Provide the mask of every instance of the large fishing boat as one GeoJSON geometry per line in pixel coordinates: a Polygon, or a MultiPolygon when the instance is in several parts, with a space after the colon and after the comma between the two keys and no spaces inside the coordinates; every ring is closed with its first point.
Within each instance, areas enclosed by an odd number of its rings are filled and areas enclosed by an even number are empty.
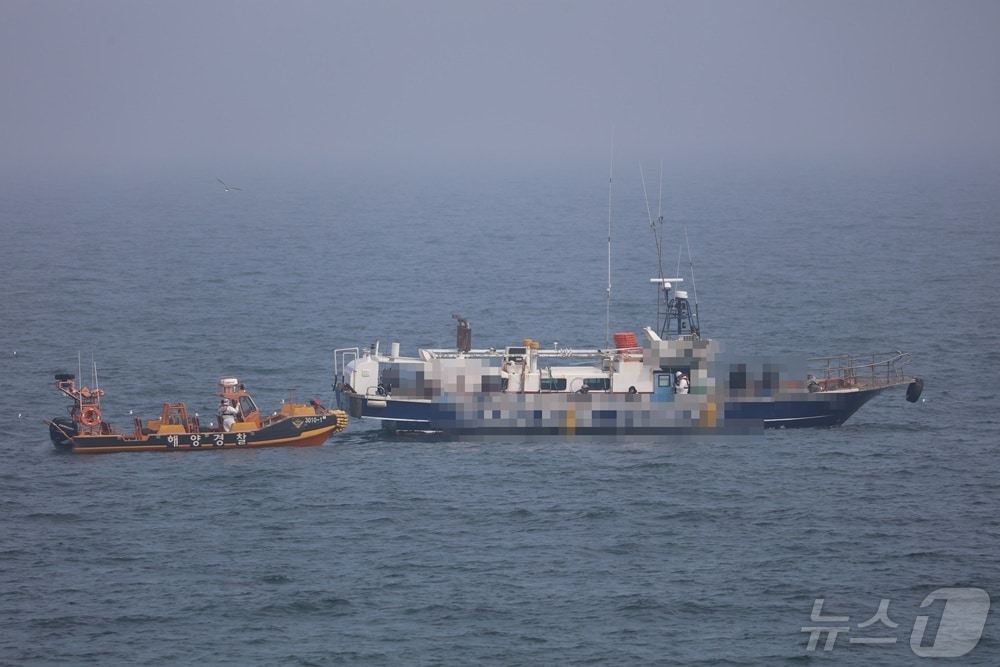
{"type": "Polygon", "coordinates": [[[472,328],[468,320],[458,314],[455,349],[420,349],[416,356],[402,356],[398,342],[393,342],[387,355],[377,341],[367,348],[341,348],[334,351],[334,388],[339,406],[355,417],[376,420],[389,432],[438,434],[447,438],[478,439],[624,439],[757,434],[768,428],[826,427],[840,425],[876,395],[891,388],[906,387],[906,400],[918,401],[924,381],[905,373],[912,356],[904,352],[826,357],[802,360],[740,355],[726,349],[722,343],[702,337],[696,293],[692,303],[680,277],[666,278],[663,267],[663,215],[655,221],[650,214],[659,266],[658,277],[651,280],[657,291],[656,329],[645,326],[641,345],[633,332],[610,333],[611,277],[611,216],[609,196],[608,233],[608,324],[604,349],[544,348],[529,338],[503,348],[474,349],[472,345],[472,328]]]}
{"type": "Polygon", "coordinates": [[[56,374],[56,389],[72,400],[69,417],[58,417],[48,422],[50,437],[57,449],[80,453],[105,453],[127,451],[188,451],[293,446],[300,447],[321,445],[334,433],[345,429],[349,418],[343,410],[328,410],[315,399],[307,404],[294,403],[291,391],[288,402],[282,404],[280,410],[270,415],[263,414],[238,378],[222,378],[219,383],[220,405],[217,422],[201,425],[199,415],[189,413],[184,403],[164,403],[159,418],[146,421],[134,416],[132,428],[125,431],[105,421],[101,409],[101,399],[105,391],[99,388],[77,387],[73,374],[56,374]]]}
{"type": "Polygon", "coordinates": [[[397,342],[385,354],[377,341],[367,349],[343,348],[335,351],[335,389],[339,406],[355,417],[379,420],[384,429],[398,433],[433,433],[463,439],[527,438],[598,439],[754,434],[768,428],[839,426],[880,391],[905,386],[908,401],[918,401],[923,382],[904,373],[911,356],[904,352],[827,357],[801,361],[732,355],[721,342],[703,339],[686,292],[669,290],[681,279],[658,280],[669,306],[660,332],[646,326],[641,346],[632,332],[615,333],[613,348],[583,350],[541,346],[529,338],[501,349],[473,349],[470,323],[458,315],[455,349],[421,349],[416,356],[401,356],[397,342]]]}

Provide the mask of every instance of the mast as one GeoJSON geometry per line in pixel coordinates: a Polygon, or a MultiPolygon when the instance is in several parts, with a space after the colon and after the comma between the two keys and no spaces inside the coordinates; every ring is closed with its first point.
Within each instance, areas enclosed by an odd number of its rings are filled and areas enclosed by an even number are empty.
{"type": "Polygon", "coordinates": [[[687,227],[685,224],[684,228],[685,242],[687,249],[689,264],[689,272],[691,277],[694,302],[694,308],[693,312],[694,322],[694,328],[700,339],[700,325],[698,307],[698,300],[696,284],[694,273],[693,260],[691,253],[687,227]]]}
{"type": "Polygon", "coordinates": [[[654,241],[657,258],[657,277],[649,280],[657,285],[657,307],[656,324],[657,330],[662,337],[667,329],[667,308],[669,301],[669,291],[673,282],[679,282],[681,279],[665,278],[663,268],[663,250],[662,243],[664,219],[662,213],[662,159],[661,161],[660,186],[660,198],[657,218],[654,222],[651,212],[642,163],[639,162],[640,175],[650,228],[654,236],[654,241]]]}
{"type": "MultiPolygon", "coordinates": [[[[700,339],[700,326],[698,318],[697,293],[694,284],[693,264],[686,226],[684,229],[689,261],[689,266],[694,294],[694,308],[689,304],[687,292],[676,288],[678,283],[683,282],[683,278],[665,278],[663,270],[663,235],[664,217],[662,213],[663,185],[663,162],[661,157],[658,216],[655,222],[651,213],[642,165],[640,161],[640,173],[649,222],[654,238],[658,263],[658,276],[649,281],[657,285],[657,327],[662,338],[677,338],[700,339]]],[[[676,275],[681,274],[681,249],[679,245],[676,275]]]]}
{"type": "Polygon", "coordinates": [[[614,129],[612,126],[611,149],[610,154],[609,177],[608,214],[607,259],[607,280],[606,303],[606,339],[605,348],[610,348],[611,335],[610,330],[611,326],[610,322],[611,294],[612,285],[611,278],[611,266],[612,250],[611,246],[612,230],[612,194],[613,172],[614,150],[614,129]]]}

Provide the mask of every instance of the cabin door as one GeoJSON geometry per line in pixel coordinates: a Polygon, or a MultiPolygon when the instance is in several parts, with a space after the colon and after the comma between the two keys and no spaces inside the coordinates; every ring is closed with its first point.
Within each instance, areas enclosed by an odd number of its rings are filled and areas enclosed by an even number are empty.
{"type": "Polygon", "coordinates": [[[666,401],[673,402],[675,395],[673,389],[673,373],[669,372],[656,372],[654,375],[654,394],[659,401],[666,401]]]}

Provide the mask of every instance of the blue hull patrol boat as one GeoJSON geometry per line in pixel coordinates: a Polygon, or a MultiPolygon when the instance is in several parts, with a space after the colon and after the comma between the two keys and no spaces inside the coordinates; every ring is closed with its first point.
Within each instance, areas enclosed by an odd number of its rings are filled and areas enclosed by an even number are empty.
{"type": "Polygon", "coordinates": [[[910,403],[918,401],[924,382],[904,372],[911,355],[900,352],[795,360],[731,354],[721,342],[701,338],[696,305],[692,306],[685,291],[673,288],[683,279],[656,278],[661,329],[643,328],[641,345],[632,332],[615,333],[613,348],[586,350],[542,347],[529,338],[503,349],[474,349],[470,323],[459,315],[455,349],[420,349],[416,356],[401,356],[398,343],[393,343],[387,355],[377,342],[367,348],[335,349],[334,387],[340,408],[357,418],[380,420],[383,428],[394,433],[430,433],[453,439],[493,439],[628,440],[696,436],[753,435],[772,428],[828,427],[842,424],[879,392],[903,387],[910,403]]]}

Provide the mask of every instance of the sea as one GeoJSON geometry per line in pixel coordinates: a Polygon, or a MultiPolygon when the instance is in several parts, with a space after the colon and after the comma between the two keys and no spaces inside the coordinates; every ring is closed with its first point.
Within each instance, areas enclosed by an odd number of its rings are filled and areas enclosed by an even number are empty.
{"type": "Polygon", "coordinates": [[[1000,665],[1000,166],[980,163],[696,165],[660,166],[654,154],[644,162],[540,160],[527,164],[270,168],[235,164],[227,174],[180,166],[7,179],[0,190],[0,665],[352,665],[636,665],[1000,665]],[[161,403],[184,401],[192,412],[212,416],[219,377],[238,377],[266,411],[293,397],[333,403],[334,349],[400,342],[402,352],[455,344],[455,314],[469,319],[475,347],[505,346],[528,338],[567,347],[603,347],[614,333],[655,325],[659,264],[697,300],[703,334],[749,354],[812,356],[904,350],[914,355],[908,370],[926,382],[920,401],[908,404],[902,390],[881,394],[840,428],[777,431],[746,439],[630,442],[445,441],[387,435],[359,419],[319,448],[89,455],[57,453],[43,421],[67,414],[53,374],[67,372],[104,392],[104,415],[116,425],[159,414],[161,403]]]}

